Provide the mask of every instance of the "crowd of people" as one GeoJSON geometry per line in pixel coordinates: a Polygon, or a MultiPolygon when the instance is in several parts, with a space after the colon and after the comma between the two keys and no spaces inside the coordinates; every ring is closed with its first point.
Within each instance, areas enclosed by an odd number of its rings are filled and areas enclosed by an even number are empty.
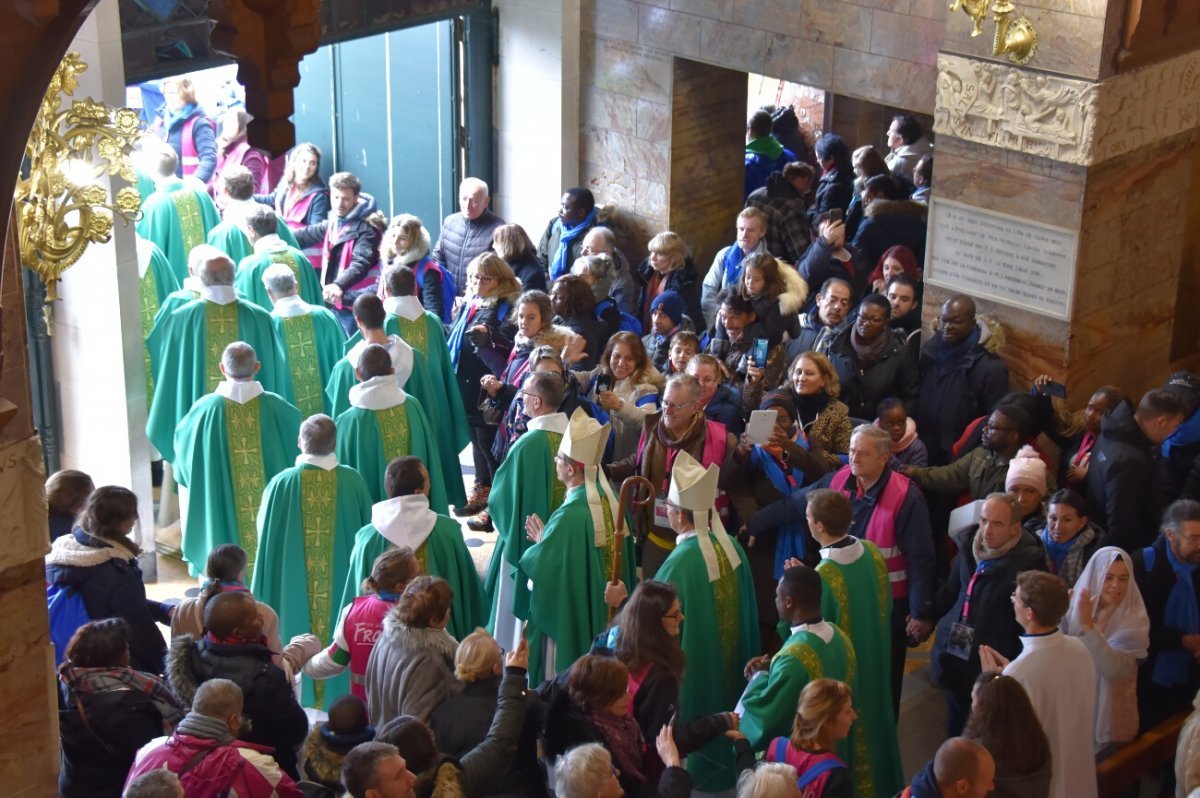
{"type": "MultiPolygon", "coordinates": [[[[338,171],[323,185],[317,147],[296,146],[276,187],[223,122],[221,159],[204,175],[213,134],[185,81],[169,86],[162,142],[145,144],[146,194],[139,249],[150,397],[148,437],[179,488],[183,558],[205,588],[180,604],[148,601],[137,563],[135,495],[67,471],[47,482],[53,543],[45,566],[61,688],[62,795],[600,796],[732,793],[742,796],[1095,796],[1095,762],[1190,704],[1200,684],[1200,377],[1181,371],[1134,402],[1117,386],[1103,386],[1074,414],[1050,374],[1015,392],[1003,359],[1003,320],[981,316],[969,295],[953,295],[922,325],[926,203],[932,186],[932,149],[915,118],[897,115],[887,131],[888,153],[821,135],[808,162],[765,110],[747,124],[745,207],[730,220],[731,243],[699,265],[676,232],[653,235],[641,262],[626,256],[587,187],[569,188],[538,239],[490,211],[487,183],[468,177],[436,241],[411,213],[386,219],[355,175],[338,171]],[[947,738],[927,767],[906,780],[896,733],[907,651],[933,637],[932,675],[946,695],[947,738]],[[481,576],[454,517],[496,539],[481,576]],[[458,459],[470,448],[469,491],[458,459]]],[[[1196,788],[1195,768],[1180,767],[1179,795],[1196,788]]]]}

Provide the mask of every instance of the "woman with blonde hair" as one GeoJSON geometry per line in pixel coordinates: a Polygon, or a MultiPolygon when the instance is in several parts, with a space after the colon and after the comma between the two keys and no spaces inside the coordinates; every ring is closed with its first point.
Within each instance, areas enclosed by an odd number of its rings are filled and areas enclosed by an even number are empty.
{"type": "MultiPolygon", "coordinates": [[[[641,339],[633,332],[621,331],[610,338],[597,367],[589,371],[573,371],[573,376],[585,392],[587,398],[605,413],[611,423],[614,437],[610,456],[605,458],[605,463],[622,460],[635,452],[643,429],[643,420],[647,414],[656,412],[665,380],[650,361],[641,339]]],[[[569,347],[564,359],[577,362],[585,356],[577,338],[569,347]]]]}
{"type": "Polygon", "coordinates": [[[484,376],[503,374],[518,330],[511,319],[521,290],[520,283],[506,262],[494,253],[484,252],[472,260],[467,270],[467,287],[448,339],[450,354],[471,433],[471,445],[475,470],[475,481],[465,505],[453,509],[456,516],[473,516],[485,510],[497,463],[491,452],[498,423],[485,417],[481,400],[488,399],[481,388],[484,376]]]}
{"type": "MultiPolygon", "coordinates": [[[[430,257],[431,239],[420,218],[411,214],[400,214],[392,218],[382,238],[381,253],[382,270],[385,274],[395,267],[406,266],[413,270],[416,287],[416,294],[424,309],[437,315],[444,325],[450,322],[456,290],[454,280],[445,269],[430,257]]],[[[382,292],[386,281],[381,280],[379,285],[382,292]]]]}
{"type": "Polygon", "coordinates": [[[853,794],[852,779],[845,763],[833,750],[848,736],[856,715],[849,686],[837,680],[822,678],[808,683],[801,692],[790,738],[777,738],[768,746],[765,759],[769,762],[784,762],[794,767],[797,775],[796,782],[805,798],[850,798],[853,794]]]}
{"type": "Polygon", "coordinates": [[[666,290],[675,291],[684,299],[687,316],[694,321],[703,319],[700,301],[702,276],[698,274],[690,252],[681,236],[671,231],[656,234],[647,245],[648,257],[637,269],[635,275],[641,287],[638,308],[643,331],[652,329],[651,304],[658,295],[666,290]]]}
{"type": "Polygon", "coordinates": [[[492,245],[493,251],[508,263],[519,280],[524,291],[532,290],[549,291],[548,277],[546,271],[537,258],[536,248],[522,226],[515,224],[505,224],[496,228],[493,234],[492,245]]]}
{"type": "Polygon", "coordinates": [[[364,677],[366,697],[372,724],[378,729],[394,718],[405,714],[426,722],[432,712],[450,693],[453,684],[454,660],[458,642],[446,631],[453,601],[453,590],[445,579],[429,576],[419,576],[410,582],[397,602],[384,618],[382,630],[370,655],[364,677]]]}
{"type": "Polygon", "coordinates": [[[848,452],[852,428],[847,407],[839,398],[841,386],[835,369],[826,355],[810,350],[799,355],[789,370],[787,388],[792,392],[797,418],[809,441],[809,450],[818,456],[828,471],[839,469],[843,465],[838,455],[848,452]]]}
{"type": "Polygon", "coordinates": [[[865,207],[862,196],[865,191],[867,181],[876,176],[891,174],[884,158],[871,144],[855,149],[851,156],[851,164],[855,175],[853,196],[845,215],[845,241],[852,241],[864,217],[865,207]]]}

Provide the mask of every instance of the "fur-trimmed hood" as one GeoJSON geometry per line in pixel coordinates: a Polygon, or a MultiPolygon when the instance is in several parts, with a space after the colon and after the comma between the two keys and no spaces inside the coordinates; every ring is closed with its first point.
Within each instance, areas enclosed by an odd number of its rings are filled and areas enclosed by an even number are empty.
{"type": "Polygon", "coordinates": [[[458,643],[446,630],[429,627],[408,627],[399,620],[395,607],[384,618],[382,635],[377,644],[384,642],[384,637],[388,638],[389,644],[411,652],[424,651],[433,656],[442,656],[449,662],[452,670],[454,658],[458,643]]]}
{"type": "Polygon", "coordinates": [[[414,788],[414,794],[420,798],[465,798],[465,793],[462,787],[459,774],[462,767],[452,757],[444,756],[435,765],[418,775],[414,788]]]}
{"type": "Polygon", "coordinates": [[[890,214],[911,216],[919,218],[923,221],[927,221],[928,211],[928,206],[923,203],[909,199],[895,200],[875,199],[866,205],[864,212],[866,217],[871,218],[890,214]]]}
{"type": "Polygon", "coordinates": [[[87,540],[96,542],[100,545],[89,545],[81,541],[77,534],[64,535],[55,540],[45,559],[46,565],[52,566],[86,568],[97,566],[116,558],[128,561],[135,558],[133,551],[122,545],[120,541],[99,538],[82,533],[87,540]]]}
{"type": "Polygon", "coordinates": [[[191,706],[198,684],[190,665],[194,642],[193,636],[189,634],[181,634],[171,639],[166,659],[166,674],[169,685],[185,706],[191,706]]]}
{"type": "Polygon", "coordinates": [[[344,755],[336,752],[329,746],[322,732],[322,727],[326,724],[314,724],[304,742],[302,751],[303,759],[302,774],[325,787],[336,791],[340,790],[340,772],[344,755]]]}
{"type": "Polygon", "coordinates": [[[403,266],[412,266],[426,257],[431,249],[431,238],[427,229],[423,225],[420,230],[420,240],[405,252],[395,254],[390,263],[390,267],[403,266]]]}
{"type": "Polygon", "coordinates": [[[558,324],[552,324],[547,328],[543,329],[531,339],[525,338],[518,333],[514,340],[514,346],[534,348],[543,345],[552,346],[556,351],[560,351],[577,334],[569,328],[558,324]]]}
{"type": "Polygon", "coordinates": [[[807,300],[809,293],[809,286],[797,269],[777,259],[779,273],[784,283],[784,290],[778,298],[781,315],[786,318],[798,314],[807,300]]]}

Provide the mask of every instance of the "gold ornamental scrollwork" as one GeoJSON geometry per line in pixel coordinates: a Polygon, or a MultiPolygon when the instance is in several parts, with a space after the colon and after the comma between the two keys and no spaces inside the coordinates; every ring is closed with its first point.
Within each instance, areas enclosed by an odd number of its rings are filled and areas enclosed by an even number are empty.
{"type": "Polygon", "coordinates": [[[138,112],[127,108],[113,108],[91,98],[75,99],[63,110],[63,95],[73,96],[78,87],[78,76],[88,69],[78,53],[68,53],[57,69],[42,102],[25,149],[27,175],[18,179],[14,196],[19,212],[19,250],[23,265],[38,275],[46,287],[44,314],[50,331],[50,303],[57,299],[57,284],[63,273],[79,260],[89,245],[111,241],[114,219],[117,215],[127,224],[140,218],[140,195],[134,186],[137,178],[129,155],[142,133],[138,112]],[[113,197],[100,181],[105,175],[116,176],[131,184],[118,189],[113,197]]]}
{"type": "MultiPolygon", "coordinates": [[[[1038,36],[1032,22],[1024,15],[1014,18],[1016,7],[1008,0],[994,0],[991,4],[990,9],[996,26],[993,41],[993,56],[1007,55],[1011,62],[1018,65],[1025,65],[1031,60],[1037,48],[1038,36]]],[[[951,13],[960,9],[972,20],[973,27],[970,35],[975,38],[983,34],[983,24],[987,17],[989,9],[989,0],[953,0],[949,7],[951,13]]]]}

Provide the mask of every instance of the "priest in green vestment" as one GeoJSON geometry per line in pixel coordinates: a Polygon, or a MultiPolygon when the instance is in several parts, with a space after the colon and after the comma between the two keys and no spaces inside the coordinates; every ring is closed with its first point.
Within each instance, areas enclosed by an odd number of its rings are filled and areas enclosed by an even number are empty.
{"type": "Polygon", "coordinates": [[[264,209],[270,212],[271,222],[266,234],[275,234],[288,246],[299,249],[293,233],[271,207],[257,202],[253,199],[254,179],[249,170],[241,166],[227,168],[223,173],[225,197],[225,206],[222,212],[222,220],[207,234],[206,243],[221,249],[237,264],[253,253],[253,239],[248,222],[250,215],[264,209]]]}
{"type": "Polygon", "coordinates": [[[490,610],[488,629],[503,647],[510,649],[520,640],[520,620],[528,618],[529,598],[528,575],[519,570],[520,559],[531,544],[526,535],[525,521],[531,515],[549,519],[562,503],[565,496],[565,484],[556,477],[555,461],[558,448],[569,423],[567,417],[559,411],[566,385],[561,376],[548,372],[534,372],[526,378],[521,388],[525,411],[529,418],[527,431],[515,441],[496,473],[488,500],[488,509],[498,536],[488,567],[485,588],[490,610]]]}
{"type": "MultiPolygon", "coordinates": [[[[854,650],[848,635],[821,617],[822,580],[814,570],[791,560],[794,565],[786,569],[777,584],[775,603],[781,622],[786,624],[789,631],[780,650],[772,656],[760,656],[750,660],[744,667],[751,680],[734,711],[741,716],[740,728],[755,751],[764,751],[775,737],[790,737],[801,692],[808,683],[819,678],[831,678],[844,682],[851,688],[855,709],[861,709],[854,690],[857,669],[854,650]]],[[[837,753],[850,768],[854,744],[864,738],[852,728],[850,738],[839,743],[837,753]]]]}
{"type": "Polygon", "coordinates": [[[394,458],[407,455],[418,456],[430,471],[429,503],[436,513],[445,514],[448,509],[439,454],[427,415],[418,399],[405,393],[396,382],[391,356],[383,346],[369,344],[360,356],[356,372],[362,382],[350,390],[350,408],[336,418],[339,431],[337,453],[340,461],[356,469],[366,481],[374,503],[386,499],[385,476],[387,465],[394,458]]]}
{"type": "MultiPolygon", "coordinates": [[[[179,290],[179,283],[177,278],[161,249],[155,243],[136,235],[135,239],[138,262],[140,313],[143,342],[149,338],[160,308],[171,293],[179,290]]],[[[146,368],[147,390],[147,402],[153,396],[153,375],[149,353],[144,343],[144,355],[146,368]]]]}
{"type": "MultiPolygon", "coordinates": [[[[730,710],[745,686],[742,666],[759,652],[760,641],[753,580],[744,551],[727,533],[715,508],[719,470],[714,464],[706,470],[686,452],[681,450],[674,461],[666,504],[668,522],[676,533],[676,546],[655,575],[657,579],[674,585],[686,616],[681,633],[681,645],[689,663],[681,688],[679,715],[685,719],[730,710]]],[[[737,777],[733,747],[729,739],[719,738],[687,756],[687,766],[695,781],[695,790],[718,792],[733,788],[737,777]]]]}
{"type": "Polygon", "coordinates": [[[370,574],[376,557],[390,549],[404,546],[412,549],[423,573],[445,579],[452,587],[454,595],[450,620],[446,630],[460,641],[486,621],[486,610],[480,578],[464,540],[462,529],[458,522],[448,516],[434,512],[429,506],[430,473],[418,457],[404,456],[391,460],[384,475],[388,499],[371,506],[370,523],[358,530],[353,546],[348,573],[343,585],[339,585],[341,596],[340,606],[348,606],[361,592],[361,585],[370,574]]]}
{"type": "MultiPolygon", "coordinates": [[[[325,644],[332,639],[341,607],[341,587],[348,571],[356,533],[370,518],[371,497],[361,476],[351,468],[338,464],[335,452],[336,430],[333,419],[324,414],[310,416],[301,424],[298,443],[301,452],[293,467],[281,471],[267,484],[257,516],[258,546],[252,581],[253,595],[277,611],[281,636],[292,637],[310,632],[325,644]]],[[[350,691],[348,674],[326,682],[303,679],[302,705],[325,709],[333,698],[350,691]]]]}
{"type": "Polygon", "coordinates": [[[382,277],[386,295],[383,301],[386,317],[384,328],[387,335],[397,335],[424,357],[432,390],[437,397],[441,414],[436,427],[443,452],[461,453],[470,442],[469,426],[454,369],[451,364],[445,330],[438,315],[424,309],[416,294],[415,274],[408,266],[399,266],[388,269],[382,277]]]}
{"type": "Polygon", "coordinates": [[[199,399],[180,422],[174,435],[175,475],[180,487],[180,500],[183,555],[193,576],[203,572],[208,554],[217,544],[234,543],[246,550],[248,558],[247,571],[252,573],[258,538],[256,520],[266,484],[277,474],[292,465],[298,453],[297,442],[301,418],[297,409],[253,378],[260,368],[253,347],[241,341],[226,346],[218,363],[224,379],[212,393],[199,399]]]}
{"type": "Polygon", "coordinates": [[[146,158],[154,163],[156,189],[141,205],[142,216],[136,226],[137,233],[160,247],[181,284],[188,275],[189,256],[193,248],[204,243],[210,230],[220,222],[219,215],[204,186],[191,178],[177,178],[175,172],[178,157],[170,147],[159,147],[146,158]]]}
{"type": "Polygon", "coordinates": [[[822,583],[821,616],[846,633],[852,643],[858,665],[854,695],[858,717],[851,734],[850,764],[856,793],[865,796],[891,796],[904,786],[891,690],[890,659],[892,600],[887,565],[879,549],[871,541],[860,540],[848,534],[852,520],[851,499],[839,491],[816,489],[808,492],[806,515],[809,530],[819,546],[822,559],[816,567],[822,583]]]}
{"type": "Polygon", "coordinates": [[[601,425],[577,408],[560,442],[555,460],[556,474],[567,490],[563,503],[545,522],[537,515],[528,516],[527,529],[535,543],[519,559],[519,571],[527,574],[533,585],[529,600],[528,631],[531,684],[552,678],[590,650],[592,641],[608,625],[610,609],[616,607],[636,582],[633,542],[628,535],[616,541],[617,496],[598,466],[609,436],[609,424],[601,425]],[[621,549],[620,578],[611,584],[617,546],[621,549]]]}
{"type": "Polygon", "coordinates": [[[329,408],[324,389],[335,365],[342,357],[343,330],[336,318],[323,304],[315,305],[305,302],[298,294],[299,287],[293,271],[285,265],[276,264],[268,268],[263,276],[264,285],[273,305],[271,316],[283,351],[291,395],[302,414],[325,413],[329,408]]]}
{"type": "MultiPolygon", "coordinates": [[[[277,218],[272,208],[254,202],[255,207],[246,218],[246,229],[253,251],[238,261],[235,283],[239,296],[268,310],[273,307],[264,283],[265,272],[273,265],[282,265],[290,269],[298,282],[300,298],[311,305],[323,305],[322,293],[317,273],[302,252],[282,239],[275,231],[277,218]]],[[[341,343],[345,338],[341,334],[339,345],[339,357],[341,343]]]]}
{"type": "Polygon", "coordinates": [[[192,252],[192,270],[200,279],[202,295],[173,311],[154,328],[147,343],[154,375],[155,392],[149,407],[146,434],[167,462],[175,462],[173,438],[180,421],[198,399],[211,393],[221,381],[220,362],[223,351],[231,342],[242,341],[254,348],[261,368],[257,376],[264,390],[277,393],[290,402],[290,386],[286,379],[286,365],[270,314],[255,305],[238,299],[233,287],[234,265],[226,255],[206,245],[201,245],[192,252]]]}

